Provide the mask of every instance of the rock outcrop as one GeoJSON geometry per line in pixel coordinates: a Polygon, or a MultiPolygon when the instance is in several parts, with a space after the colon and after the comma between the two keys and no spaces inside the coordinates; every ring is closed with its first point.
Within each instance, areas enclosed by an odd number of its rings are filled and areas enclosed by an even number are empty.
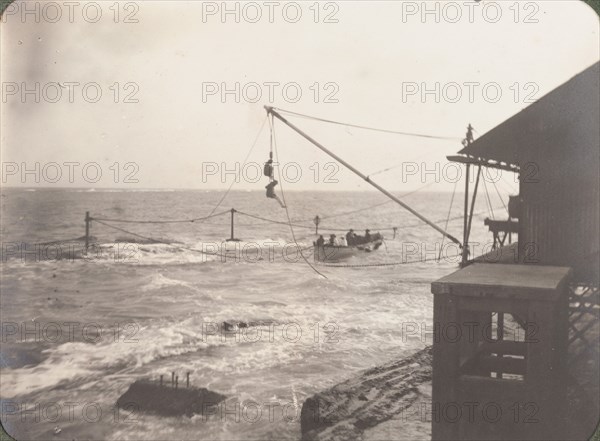
{"type": "Polygon", "coordinates": [[[130,411],[143,411],[164,416],[178,416],[185,415],[189,417],[195,414],[201,414],[206,410],[227,398],[223,395],[204,388],[177,388],[161,385],[158,383],[145,380],[138,380],[132,384],[126,392],[118,399],[117,404],[119,408],[126,409],[130,411]]]}
{"type": "Polygon", "coordinates": [[[309,398],[304,402],[301,412],[301,431],[303,440],[354,440],[363,438],[364,432],[396,416],[417,401],[421,395],[419,386],[432,380],[432,348],[428,347],[408,357],[368,370],[357,376],[309,398]]]}

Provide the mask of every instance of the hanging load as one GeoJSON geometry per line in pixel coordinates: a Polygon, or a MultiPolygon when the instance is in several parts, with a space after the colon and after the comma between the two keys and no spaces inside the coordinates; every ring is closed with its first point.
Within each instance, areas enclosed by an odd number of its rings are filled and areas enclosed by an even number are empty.
{"type": "Polygon", "coordinates": [[[273,175],[273,161],[274,160],[270,159],[264,164],[264,175],[268,177],[272,177],[273,175]]]}
{"type": "Polygon", "coordinates": [[[268,198],[277,200],[282,208],[285,208],[285,205],[279,198],[275,193],[275,187],[278,183],[278,181],[274,179],[273,158],[272,144],[271,146],[271,150],[269,154],[269,159],[264,165],[264,169],[263,171],[265,176],[269,177],[269,183],[266,187],[266,197],[268,198]]]}

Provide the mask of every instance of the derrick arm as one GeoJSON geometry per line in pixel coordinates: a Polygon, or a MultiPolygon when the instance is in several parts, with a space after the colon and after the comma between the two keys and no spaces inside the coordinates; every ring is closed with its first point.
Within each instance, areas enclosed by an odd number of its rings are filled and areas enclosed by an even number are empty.
{"type": "Polygon", "coordinates": [[[264,106],[267,113],[272,115],[278,119],[318,148],[342,164],[364,180],[374,187],[425,223],[439,232],[453,242],[457,244],[462,248],[460,241],[431,221],[403,202],[397,197],[373,181],[367,176],[338,156],[329,150],[317,141],[291,123],[270,106],[264,106]]]}

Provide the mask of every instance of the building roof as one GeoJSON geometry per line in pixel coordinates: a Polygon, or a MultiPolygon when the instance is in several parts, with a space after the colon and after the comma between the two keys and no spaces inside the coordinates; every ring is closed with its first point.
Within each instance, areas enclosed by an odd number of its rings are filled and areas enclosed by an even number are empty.
{"type": "Polygon", "coordinates": [[[548,93],[537,101],[488,132],[463,149],[458,153],[488,161],[495,161],[522,166],[528,162],[544,162],[555,167],[557,162],[562,162],[569,170],[563,170],[570,174],[578,174],[584,169],[598,173],[600,150],[600,132],[599,128],[600,114],[600,62],[597,62],[565,83],[548,93]]]}

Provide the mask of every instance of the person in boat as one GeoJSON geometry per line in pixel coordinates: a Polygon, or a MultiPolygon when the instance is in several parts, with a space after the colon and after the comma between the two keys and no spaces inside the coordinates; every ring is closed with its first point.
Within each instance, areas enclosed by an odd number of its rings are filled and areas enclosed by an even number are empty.
{"type": "Polygon", "coordinates": [[[331,246],[337,245],[336,242],[336,236],[335,234],[331,234],[329,240],[329,245],[333,245],[331,246]]]}
{"type": "Polygon", "coordinates": [[[350,246],[354,245],[355,241],[355,237],[354,230],[352,229],[350,229],[348,233],[346,235],[346,241],[348,246],[350,246]]]}
{"type": "Polygon", "coordinates": [[[320,235],[316,242],[316,246],[319,247],[320,247],[324,246],[325,242],[323,235],[320,235]]]}
{"type": "Polygon", "coordinates": [[[277,200],[283,209],[285,206],[283,203],[275,193],[274,189],[278,182],[277,180],[273,180],[265,187],[266,189],[266,194],[267,198],[272,198],[277,200]]]}
{"type": "Polygon", "coordinates": [[[368,229],[366,229],[365,234],[365,242],[370,242],[371,240],[370,230],[368,229]]]}
{"type": "Polygon", "coordinates": [[[343,236],[342,236],[338,239],[339,243],[339,246],[345,247],[347,246],[346,242],[346,238],[343,236]]]}

